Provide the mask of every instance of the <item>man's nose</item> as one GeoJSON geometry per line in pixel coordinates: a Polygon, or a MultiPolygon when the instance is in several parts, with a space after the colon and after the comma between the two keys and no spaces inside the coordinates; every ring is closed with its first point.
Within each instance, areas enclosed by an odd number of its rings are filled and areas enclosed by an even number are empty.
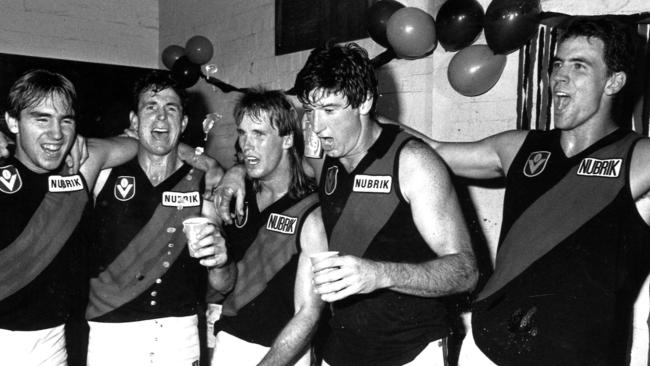
{"type": "Polygon", "coordinates": [[[325,127],[325,125],[324,121],[321,116],[321,114],[315,111],[312,113],[310,117],[312,125],[313,131],[317,134],[322,131],[325,127]]]}
{"type": "Polygon", "coordinates": [[[52,138],[57,139],[57,140],[62,138],[62,136],[63,136],[61,127],[60,122],[54,121],[53,120],[50,124],[48,133],[52,138]]]}

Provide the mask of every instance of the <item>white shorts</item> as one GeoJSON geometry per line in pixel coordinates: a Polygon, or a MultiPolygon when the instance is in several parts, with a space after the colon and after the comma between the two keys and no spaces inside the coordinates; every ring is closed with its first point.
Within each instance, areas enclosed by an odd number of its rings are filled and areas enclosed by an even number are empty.
{"type": "Polygon", "coordinates": [[[64,324],[56,327],[42,330],[32,331],[13,331],[0,329],[0,365],[15,366],[35,366],[39,365],[56,366],[67,366],[67,358],[64,324]]]}
{"type": "MultiPolygon", "coordinates": [[[[255,366],[261,361],[271,348],[245,341],[226,332],[221,331],[216,334],[216,343],[211,362],[211,366],[228,366],[232,365],[243,366],[255,366]]],[[[310,356],[307,354],[293,365],[310,366],[310,356]]]]}
{"type": "Polygon", "coordinates": [[[88,322],[90,327],[87,366],[113,366],[117,365],[126,366],[156,365],[163,366],[191,366],[199,363],[200,351],[197,315],[182,317],[171,317],[140,321],[119,323],[88,322]]]}
{"type": "MultiPolygon", "coordinates": [[[[405,366],[445,366],[445,349],[444,340],[441,339],[430,342],[412,361],[402,365],[405,366]]],[[[324,359],[322,362],[322,366],[330,366],[324,359]]]]}

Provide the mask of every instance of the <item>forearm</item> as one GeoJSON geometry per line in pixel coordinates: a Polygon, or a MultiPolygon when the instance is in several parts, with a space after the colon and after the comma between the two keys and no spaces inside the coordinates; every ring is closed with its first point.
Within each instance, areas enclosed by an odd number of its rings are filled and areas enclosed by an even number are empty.
{"type": "Polygon", "coordinates": [[[316,330],[319,317],[322,310],[322,305],[315,305],[307,306],[300,309],[283,329],[274,342],[269,351],[257,366],[284,365],[292,365],[302,357],[309,348],[313,336],[316,330]]]}
{"type": "Polygon", "coordinates": [[[218,267],[212,268],[208,270],[208,277],[210,286],[220,293],[225,294],[229,293],[234,287],[236,281],[237,275],[237,266],[233,263],[229,263],[224,266],[219,268],[218,267]]]}
{"type": "Polygon", "coordinates": [[[387,288],[397,292],[424,297],[438,297],[472,290],[476,284],[478,277],[474,257],[471,252],[461,252],[443,256],[430,261],[415,264],[411,263],[379,262],[375,262],[379,281],[378,288],[387,288]]]}

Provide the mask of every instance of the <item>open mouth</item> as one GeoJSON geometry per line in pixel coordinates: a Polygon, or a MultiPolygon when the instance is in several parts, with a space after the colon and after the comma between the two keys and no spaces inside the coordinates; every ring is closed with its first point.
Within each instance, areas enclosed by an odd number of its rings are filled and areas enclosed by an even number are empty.
{"type": "Polygon", "coordinates": [[[45,144],[41,144],[41,147],[45,154],[49,156],[58,156],[59,152],[62,150],[63,144],[51,144],[47,143],[45,144]]]}
{"type": "Polygon", "coordinates": [[[555,92],[554,95],[554,106],[555,110],[560,112],[566,109],[569,104],[571,100],[571,98],[568,93],[562,92],[555,92]]]}
{"type": "Polygon", "coordinates": [[[154,128],[151,132],[152,136],[156,139],[161,139],[165,138],[169,134],[169,130],[168,129],[160,128],[154,128]]]}
{"type": "Polygon", "coordinates": [[[246,156],[244,159],[246,165],[253,166],[259,164],[260,159],[257,158],[252,156],[246,156]]]}
{"type": "Polygon", "coordinates": [[[322,148],[325,150],[331,150],[333,147],[334,142],[333,138],[329,137],[320,137],[322,148]]]}

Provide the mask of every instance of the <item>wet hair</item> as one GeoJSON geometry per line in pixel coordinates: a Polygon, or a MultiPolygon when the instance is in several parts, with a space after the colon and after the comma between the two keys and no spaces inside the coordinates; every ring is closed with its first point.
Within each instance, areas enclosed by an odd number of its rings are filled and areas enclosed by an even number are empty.
{"type": "Polygon", "coordinates": [[[70,111],[72,115],[75,115],[78,109],[78,103],[76,89],[70,80],[61,74],[42,69],[38,69],[27,72],[14,82],[9,91],[7,102],[8,107],[7,112],[12,118],[19,119],[21,111],[36,106],[44,100],[55,95],[61,97],[66,106],[70,111]]]}
{"type": "Polygon", "coordinates": [[[183,88],[173,79],[168,71],[160,70],[152,70],[144,75],[134,83],[132,95],[132,110],[137,112],[139,105],[140,99],[143,94],[150,91],[156,93],[166,89],[171,89],[179,96],[182,110],[185,111],[187,103],[187,94],[185,89],[183,88]]]}
{"type": "Polygon", "coordinates": [[[621,22],[611,18],[599,17],[574,17],[565,26],[560,36],[559,43],[571,38],[578,37],[596,38],[601,40],[604,45],[604,58],[607,69],[608,75],[618,72],[625,72],[628,77],[632,76],[632,72],[634,68],[636,47],[633,37],[628,26],[621,22]]]}
{"type": "Polygon", "coordinates": [[[313,50],[310,54],[304,66],[297,75],[294,88],[300,101],[304,104],[309,104],[311,92],[317,91],[322,94],[315,97],[317,99],[330,94],[340,93],[346,97],[349,104],[352,108],[358,108],[370,95],[376,102],[377,92],[377,81],[374,69],[369,59],[367,51],[354,42],[343,45],[328,43],[313,50]]]}
{"type": "MultiPolygon", "coordinates": [[[[275,90],[268,90],[258,87],[247,89],[237,101],[233,112],[236,125],[239,126],[245,116],[257,119],[267,118],[271,126],[278,131],[279,136],[293,135],[293,145],[289,150],[290,167],[292,176],[288,194],[292,199],[299,199],[312,192],[317,188],[314,180],[306,175],[302,165],[304,146],[303,132],[295,109],[283,92],[275,90]]],[[[256,192],[261,189],[258,181],[253,180],[253,185],[256,192]]],[[[241,152],[239,144],[236,143],[237,151],[241,152]]]]}

